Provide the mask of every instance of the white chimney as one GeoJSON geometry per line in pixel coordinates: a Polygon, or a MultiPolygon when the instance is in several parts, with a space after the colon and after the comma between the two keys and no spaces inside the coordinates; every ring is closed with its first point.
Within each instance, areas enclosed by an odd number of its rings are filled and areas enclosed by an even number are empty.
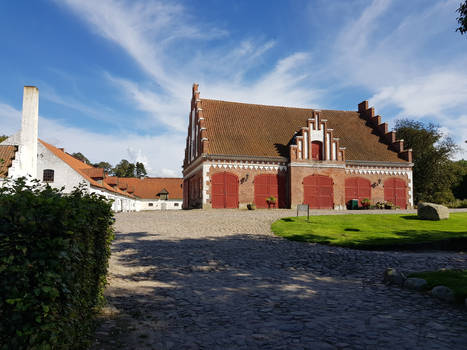
{"type": "Polygon", "coordinates": [[[23,93],[22,121],[21,126],[21,130],[16,134],[10,137],[1,144],[18,146],[18,150],[13,161],[11,166],[8,171],[8,177],[12,178],[16,178],[24,176],[31,176],[36,179],[37,175],[37,157],[38,135],[38,105],[39,91],[37,87],[31,86],[25,86],[23,93]]]}
{"type": "Polygon", "coordinates": [[[38,114],[39,92],[38,88],[33,86],[25,86],[23,93],[22,122],[20,134],[19,159],[21,171],[20,170],[21,176],[26,176],[31,175],[34,179],[37,175],[37,154],[38,132],[38,114]]]}

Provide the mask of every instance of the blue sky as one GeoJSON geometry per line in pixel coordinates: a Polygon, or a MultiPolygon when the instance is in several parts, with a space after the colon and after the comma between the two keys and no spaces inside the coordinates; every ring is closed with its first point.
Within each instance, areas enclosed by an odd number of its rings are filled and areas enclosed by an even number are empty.
{"type": "Polygon", "coordinates": [[[70,152],[82,152],[92,161],[106,160],[114,164],[123,158],[133,161],[143,161],[153,176],[181,176],[192,83],[199,82],[201,97],[256,103],[328,109],[356,110],[358,102],[368,99],[385,121],[391,122],[402,117],[435,122],[464,149],[456,158],[467,158],[464,141],[467,137],[467,37],[455,32],[458,1],[417,0],[267,1],[213,0],[191,1],[59,0],[0,1],[0,134],[11,134],[19,129],[23,85],[36,85],[40,91],[40,116],[39,135],[45,140],[70,152]]]}

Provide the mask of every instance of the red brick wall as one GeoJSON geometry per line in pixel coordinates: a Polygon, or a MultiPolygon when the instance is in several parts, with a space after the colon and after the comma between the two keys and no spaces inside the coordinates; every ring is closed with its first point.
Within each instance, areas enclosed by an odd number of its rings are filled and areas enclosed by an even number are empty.
{"type": "MultiPolygon", "coordinates": [[[[226,171],[237,176],[239,181],[239,207],[241,208],[245,207],[248,203],[254,203],[254,176],[262,174],[287,174],[283,171],[271,170],[242,169],[228,168],[215,168],[211,167],[208,173],[209,179],[213,176],[212,175],[226,171]]],[[[212,198],[211,191],[210,180],[207,184],[208,203],[208,207],[210,207],[211,199],[212,198]]]]}
{"type": "Polygon", "coordinates": [[[202,169],[200,171],[194,174],[190,177],[184,180],[184,186],[187,186],[184,189],[184,208],[202,208],[202,169]]]}
{"type": "Polygon", "coordinates": [[[290,167],[290,179],[291,207],[295,208],[298,204],[302,204],[304,200],[303,184],[303,180],[306,176],[313,175],[321,175],[331,177],[333,180],[334,185],[333,189],[334,195],[334,206],[339,205],[344,205],[345,199],[345,169],[341,168],[318,168],[296,167],[290,167]]]}
{"type": "MultiPolygon", "coordinates": [[[[303,190],[303,179],[307,176],[314,174],[328,176],[332,178],[334,183],[333,191],[334,193],[334,206],[345,206],[345,178],[358,177],[368,179],[373,186],[371,188],[371,204],[374,204],[379,201],[384,201],[384,180],[394,177],[402,179],[408,187],[409,185],[407,176],[399,175],[365,174],[345,174],[345,170],[340,168],[318,168],[296,167],[290,167],[291,208],[295,208],[298,204],[302,204],[304,199],[303,190]],[[379,179],[381,179],[381,183],[379,183],[379,179]]],[[[410,206],[409,201],[408,190],[407,186],[407,207],[410,206]]]]}
{"type": "MultiPolygon", "coordinates": [[[[303,186],[303,179],[307,176],[315,174],[331,177],[334,183],[333,190],[335,208],[343,208],[346,206],[345,199],[345,178],[358,177],[368,179],[373,186],[371,188],[371,203],[374,204],[379,201],[384,201],[384,181],[393,177],[401,178],[409,186],[408,180],[407,176],[401,175],[365,174],[346,174],[344,168],[319,168],[297,167],[291,166],[288,171],[250,169],[220,168],[209,167],[207,183],[202,184],[202,170],[192,175],[189,179],[185,179],[184,186],[188,183],[188,188],[183,194],[188,194],[189,199],[184,199],[184,207],[193,208],[211,208],[211,180],[212,175],[226,171],[237,176],[239,181],[239,207],[243,208],[249,203],[254,203],[254,179],[256,175],[265,174],[279,174],[286,175],[288,179],[286,194],[288,206],[294,209],[298,204],[302,204],[304,199],[303,186]],[[202,204],[202,187],[205,186],[208,197],[206,204],[202,204]],[[196,189],[191,188],[197,185],[196,189]]],[[[407,204],[410,208],[408,192],[407,186],[407,204]]]]}

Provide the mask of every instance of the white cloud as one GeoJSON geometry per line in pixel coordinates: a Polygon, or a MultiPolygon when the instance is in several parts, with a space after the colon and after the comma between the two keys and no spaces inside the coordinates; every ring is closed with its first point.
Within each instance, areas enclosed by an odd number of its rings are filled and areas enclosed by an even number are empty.
{"type": "Polygon", "coordinates": [[[1,103],[0,101],[0,119],[2,122],[0,131],[0,135],[4,134],[10,136],[17,132],[21,127],[21,112],[7,104],[1,103]]]}
{"type": "Polygon", "coordinates": [[[176,2],[105,0],[97,2],[90,0],[65,0],[61,3],[86,22],[94,32],[117,45],[135,61],[151,82],[143,84],[108,73],[107,78],[119,90],[123,92],[125,98],[149,116],[149,120],[140,120],[135,123],[162,125],[171,130],[174,141],[178,139],[180,150],[172,168],[159,164],[156,168],[167,173],[179,171],[182,161],[191,86],[194,81],[200,83],[201,97],[278,105],[328,107],[324,101],[341,88],[363,88],[367,90],[372,102],[386,120],[391,120],[394,115],[384,115],[385,110],[399,109],[399,115],[419,118],[430,117],[448,129],[459,141],[466,129],[453,128],[450,124],[466,108],[467,84],[467,54],[461,52],[445,56],[441,62],[436,51],[427,56],[425,46],[438,38],[452,17],[456,6],[455,1],[431,3],[410,13],[402,13],[402,1],[373,0],[359,13],[358,6],[346,6],[341,18],[333,13],[333,23],[343,23],[335,38],[330,38],[326,47],[318,47],[316,51],[288,52],[272,64],[265,58],[278,43],[267,38],[246,38],[237,42],[231,40],[227,31],[211,23],[201,23],[190,16],[184,7],[176,2]],[[208,41],[221,38],[213,48],[208,41]]]}
{"type": "Polygon", "coordinates": [[[371,102],[375,105],[382,108],[394,104],[400,107],[402,115],[408,115],[414,117],[422,117],[431,116],[437,118],[437,116],[446,116],[446,112],[456,107],[463,106],[467,108],[467,77],[457,72],[443,72],[419,77],[396,85],[389,85],[384,87],[371,98],[371,102]]]}
{"type": "Polygon", "coordinates": [[[170,169],[172,175],[181,176],[181,165],[179,161],[184,152],[184,137],[176,135],[142,136],[134,134],[105,135],[88,131],[81,129],[68,127],[58,124],[54,121],[41,117],[40,119],[39,134],[41,138],[59,147],[64,147],[67,152],[71,153],[76,152],[80,152],[86,155],[92,162],[107,161],[114,165],[127,156],[134,155],[132,161],[142,161],[147,167],[149,175],[154,176],[166,176],[167,172],[161,169],[170,169]]]}
{"type": "MultiPolygon", "coordinates": [[[[119,134],[111,135],[92,132],[83,129],[65,126],[54,120],[41,116],[39,116],[39,137],[45,141],[57,147],[64,147],[68,153],[80,152],[87,156],[92,162],[107,161],[114,165],[124,158],[129,157],[131,161],[139,161],[144,163],[150,176],[181,176],[181,165],[179,161],[184,152],[184,137],[176,134],[152,136],[142,136],[134,134],[119,134]]],[[[21,126],[21,112],[4,103],[0,103],[0,117],[3,123],[1,132],[10,135],[18,131],[21,126]]]]}

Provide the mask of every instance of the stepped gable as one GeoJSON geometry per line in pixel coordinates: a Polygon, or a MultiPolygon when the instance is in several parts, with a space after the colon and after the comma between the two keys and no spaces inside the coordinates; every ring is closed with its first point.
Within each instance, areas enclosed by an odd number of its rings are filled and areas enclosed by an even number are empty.
{"type": "Polygon", "coordinates": [[[241,103],[209,99],[199,99],[199,93],[196,85],[196,106],[202,114],[205,135],[208,141],[208,152],[202,151],[212,155],[226,155],[274,158],[280,160],[289,159],[289,147],[293,142],[294,135],[307,125],[309,119],[313,117],[315,112],[319,113],[321,119],[326,120],[328,129],[333,131],[333,137],[339,140],[340,151],[345,149],[345,160],[404,163],[411,160],[408,155],[410,151],[404,150],[401,141],[395,141],[389,146],[381,137],[373,123],[369,123],[367,118],[362,117],[367,112],[355,111],[320,110],[241,103]]]}
{"type": "Polygon", "coordinates": [[[412,162],[412,149],[404,149],[404,140],[396,140],[396,135],[395,131],[388,131],[388,126],[386,122],[382,123],[382,119],[380,115],[375,115],[375,111],[374,107],[369,108],[367,99],[358,105],[358,112],[360,113],[360,117],[367,121],[367,125],[369,125],[380,138],[384,143],[388,145],[390,149],[398,153],[399,157],[409,162],[412,162]]]}
{"type": "Polygon", "coordinates": [[[8,176],[8,170],[11,166],[16,154],[18,147],[13,145],[0,145],[0,178],[4,178],[8,176]]]}

